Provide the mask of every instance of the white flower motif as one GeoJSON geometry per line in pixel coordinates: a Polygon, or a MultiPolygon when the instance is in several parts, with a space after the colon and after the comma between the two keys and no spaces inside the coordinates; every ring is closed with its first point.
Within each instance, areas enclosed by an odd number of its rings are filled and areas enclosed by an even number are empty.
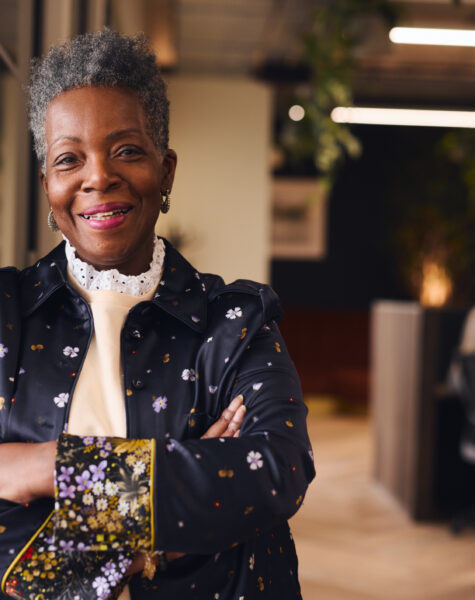
{"type": "Polygon", "coordinates": [[[68,357],[73,358],[77,357],[79,352],[79,348],[77,347],[65,346],[67,347],[63,348],[63,354],[68,357]]]}
{"type": "Polygon", "coordinates": [[[165,410],[167,407],[167,397],[165,396],[160,396],[156,398],[155,399],[152,405],[155,412],[159,413],[161,410],[165,410]]]}
{"type": "Polygon", "coordinates": [[[101,481],[96,481],[94,484],[92,489],[93,493],[97,496],[103,493],[104,487],[101,481]]]}
{"type": "Polygon", "coordinates": [[[119,513],[124,517],[128,515],[129,513],[129,503],[123,500],[119,502],[118,509],[119,513]]]}
{"type": "Polygon", "coordinates": [[[6,357],[5,356],[8,352],[8,348],[2,344],[0,342],[0,358],[6,357]]]}
{"type": "Polygon", "coordinates": [[[218,387],[213,385],[210,385],[209,387],[209,391],[212,395],[213,394],[217,391],[218,387]]]}
{"type": "Polygon", "coordinates": [[[261,453],[256,451],[250,451],[247,456],[247,462],[249,463],[249,467],[251,470],[255,470],[259,469],[263,466],[263,462],[261,453]]]}
{"type": "Polygon", "coordinates": [[[92,494],[91,493],[87,493],[83,495],[83,504],[87,506],[90,505],[91,505],[94,503],[94,499],[92,494]]]}
{"type": "Polygon", "coordinates": [[[182,372],[181,376],[184,381],[195,381],[196,379],[196,372],[192,369],[184,369],[182,372]]]}
{"type": "Polygon", "coordinates": [[[69,399],[69,394],[67,393],[61,393],[57,395],[59,396],[54,397],[54,403],[60,408],[64,408],[67,403],[69,399]]]}
{"type": "Polygon", "coordinates": [[[109,480],[107,480],[105,486],[105,493],[109,496],[114,496],[118,491],[118,487],[116,483],[112,482],[109,480]]]}
{"type": "Polygon", "coordinates": [[[106,510],[108,506],[108,502],[106,498],[99,498],[96,503],[96,506],[98,510],[102,511],[106,510]]]}
{"type": "Polygon", "coordinates": [[[254,391],[257,391],[262,387],[263,383],[261,382],[256,382],[258,383],[254,383],[252,387],[254,391]]]}
{"type": "Polygon", "coordinates": [[[144,462],[139,460],[135,463],[133,471],[134,473],[134,475],[140,475],[143,473],[144,473],[146,466],[144,462]]]}
{"type": "Polygon", "coordinates": [[[229,309],[226,314],[226,318],[233,320],[237,318],[243,317],[242,316],[242,310],[240,307],[236,307],[233,309],[229,309]]]}
{"type": "Polygon", "coordinates": [[[252,570],[254,569],[255,561],[255,556],[256,555],[252,554],[249,559],[249,569],[252,570]]]}

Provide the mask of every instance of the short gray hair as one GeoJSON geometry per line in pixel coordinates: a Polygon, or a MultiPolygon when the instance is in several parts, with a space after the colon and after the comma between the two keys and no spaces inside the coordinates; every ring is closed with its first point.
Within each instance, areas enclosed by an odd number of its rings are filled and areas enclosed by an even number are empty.
{"type": "Polygon", "coordinates": [[[144,109],[153,143],[161,151],[168,149],[169,102],[166,95],[166,88],[154,55],[143,33],[131,37],[106,29],[98,32],[81,35],[57,47],[53,47],[44,58],[32,59],[29,89],[29,116],[36,154],[44,170],[46,161],[45,114],[49,103],[63,91],[84,87],[119,87],[131,90],[137,95],[144,109]]]}

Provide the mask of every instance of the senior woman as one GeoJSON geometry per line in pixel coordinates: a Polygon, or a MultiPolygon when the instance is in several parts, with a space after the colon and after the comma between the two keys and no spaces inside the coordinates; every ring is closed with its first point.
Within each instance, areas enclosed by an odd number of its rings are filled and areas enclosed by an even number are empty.
{"type": "Polygon", "coordinates": [[[41,179],[51,208],[49,224],[60,229],[65,240],[43,259],[21,273],[12,267],[0,270],[0,571],[2,597],[67,600],[100,598],[249,600],[253,598],[292,599],[300,597],[295,550],[286,520],[298,509],[314,472],[298,378],[276,324],[281,310],[270,287],[242,280],[226,286],[219,276],[199,273],[165,240],[154,235],[158,214],[168,211],[177,155],[168,146],[168,101],[154,55],[142,37],[129,38],[107,30],[77,37],[33,64],[30,88],[30,121],[41,169],[41,179]]]}

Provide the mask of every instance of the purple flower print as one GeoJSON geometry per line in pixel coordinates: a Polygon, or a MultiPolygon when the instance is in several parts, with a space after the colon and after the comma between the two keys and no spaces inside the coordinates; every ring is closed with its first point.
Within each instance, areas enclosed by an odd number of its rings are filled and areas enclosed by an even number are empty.
{"type": "Polygon", "coordinates": [[[105,475],[104,470],[105,469],[107,465],[107,461],[103,460],[97,466],[95,465],[90,465],[89,469],[92,474],[92,481],[96,482],[96,481],[105,479],[105,475]]]}
{"type": "Polygon", "coordinates": [[[158,396],[154,401],[152,406],[153,406],[154,411],[158,413],[162,410],[165,410],[167,407],[167,397],[165,396],[158,396]]]}
{"type": "Polygon", "coordinates": [[[96,591],[98,598],[103,599],[107,598],[110,590],[110,585],[105,577],[100,576],[95,578],[92,584],[96,591]]]}
{"type": "Polygon", "coordinates": [[[106,577],[111,585],[116,585],[120,582],[122,578],[122,574],[117,569],[117,565],[110,561],[102,567],[101,566],[101,570],[106,577]]]}
{"type": "Polygon", "coordinates": [[[60,482],[59,487],[59,497],[62,498],[69,498],[74,499],[75,486],[74,485],[70,485],[70,486],[63,482],[60,482]]]}
{"type": "Polygon", "coordinates": [[[59,546],[62,552],[72,552],[74,549],[74,542],[72,541],[66,541],[62,540],[59,542],[59,546]]]}
{"type": "Polygon", "coordinates": [[[91,548],[82,542],[78,542],[76,550],[78,551],[82,551],[86,552],[90,550],[90,549],[91,548]]]}
{"type": "Polygon", "coordinates": [[[69,483],[70,481],[70,477],[74,471],[74,467],[67,467],[61,466],[60,469],[61,473],[58,477],[58,482],[64,481],[69,483]]]}
{"type": "Polygon", "coordinates": [[[78,491],[84,491],[89,488],[90,488],[92,484],[92,480],[90,478],[91,475],[89,471],[85,470],[81,475],[75,477],[76,482],[78,491]]]}

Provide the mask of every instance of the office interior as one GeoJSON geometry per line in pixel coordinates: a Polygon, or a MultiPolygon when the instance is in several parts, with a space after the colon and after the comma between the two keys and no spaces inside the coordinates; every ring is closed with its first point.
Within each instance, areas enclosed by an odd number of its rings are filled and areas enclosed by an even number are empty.
{"type": "Polygon", "coordinates": [[[24,267],[49,251],[62,238],[47,229],[47,203],[41,189],[27,125],[24,88],[31,58],[73,35],[107,26],[130,35],[143,30],[156,50],[168,87],[171,109],[170,146],[178,152],[178,165],[170,213],[159,218],[157,233],[171,240],[199,270],[221,274],[228,283],[240,277],[271,283],[284,304],[283,335],[300,375],[309,412],[308,421],[318,474],[291,524],[299,556],[302,593],[305,600],[466,600],[475,598],[475,382],[470,359],[474,356],[475,252],[475,0],[405,0],[400,2],[343,0],[0,0],[0,264],[24,267]],[[398,41],[393,28],[452,30],[449,42],[439,33],[427,43],[398,41]],[[347,112],[348,107],[372,109],[371,113],[347,112]]]}

